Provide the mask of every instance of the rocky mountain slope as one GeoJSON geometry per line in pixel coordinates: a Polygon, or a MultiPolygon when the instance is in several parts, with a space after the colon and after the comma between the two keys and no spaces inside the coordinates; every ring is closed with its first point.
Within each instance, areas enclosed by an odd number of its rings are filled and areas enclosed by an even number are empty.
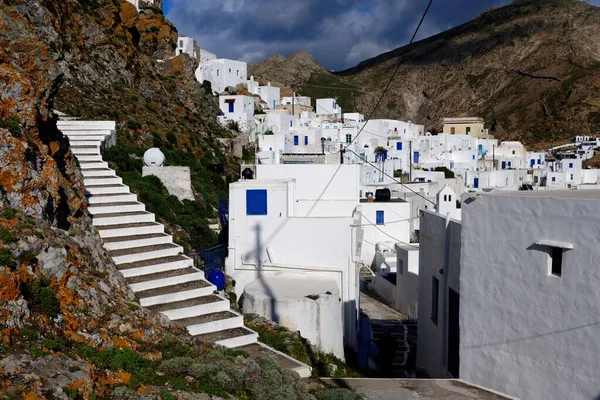
{"type": "MultiPolygon", "coordinates": [[[[368,114],[383,90],[398,62],[400,68],[381,106],[375,116],[410,120],[425,124],[429,130],[440,130],[441,118],[451,116],[480,116],[485,118],[492,133],[503,139],[516,139],[537,147],[544,147],[548,144],[568,141],[576,134],[597,134],[600,127],[600,118],[598,94],[600,85],[600,9],[578,0],[517,0],[509,5],[485,12],[472,21],[417,43],[411,48],[403,47],[362,62],[358,66],[342,72],[328,75],[342,86],[361,89],[344,98],[346,105],[368,114]]],[[[311,78],[292,81],[304,93],[314,93],[310,85],[324,78],[313,74],[311,78]]],[[[260,71],[269,71],[268,60],[260,64],[260,71]]],[[[331,92],[338,97],[349,90],[331,92]]],[[[270,80],[269,74],[262,77],[270,80]]]]}
{"type": "MultiPolygon", "coordinates": [[[[87,213],[82,176],[70,149],[69,141],[58,131],[51,110],[56,107],[75,116],[115,118],[119,123],[119,166],[138,165],[138,149],[160,141],[173,157],[182,155],[182,160],[196,160],[198,185],[207,187],[202,199],[209,207],[209,195],[227,183],[225,178],[206,169],[218,161],[230,169],[233,162],[217,144],[217,136],[230,134],[216,127],[212,100],[192,78],[193,62],[183,56],[161,63],[154,61],[171,53],[177,32],[157,10],[146,9],[139,15],[124,0],[7,0],[0,4],[0,399],[93,399],[100,398],[197,399],[224,398],[315,399],[295,374],[283,371],[269,359],[251,359],[243,352],[212,348],[211,344],[194,342],[184,330],[158,315],[141,308],[104,249],[87,213]]],[[[204,205],[200,205],[187,217],[201,219],[204,205]]]]}

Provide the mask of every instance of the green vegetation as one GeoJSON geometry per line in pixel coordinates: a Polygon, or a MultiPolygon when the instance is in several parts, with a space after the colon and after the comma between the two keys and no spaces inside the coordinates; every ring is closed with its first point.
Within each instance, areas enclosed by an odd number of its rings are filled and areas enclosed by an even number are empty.
{"type": "Polygon", "coordinates": [[[312,367],[313,377],[360,377],[360,374],[348,367],[343,361],[331,354],[320,351],[314,351],[306,340],[301,337],[298,333],[291,332],[287,329],[283,327],[275,325],[255,315],[245,315],[244,318],[245,325],[259,334],[259,341],[268,345],[312,367]]]}
{"type": "Polygon", "coordinates": [[[0,227],[0,242],[2,242],[6,244],[15,243],[18,241],[18,238],[11,232],[7,229],[3,227],[0,227]]]}
{"type": "MultiPolygon", "coordinates": [[[[205,157],[199,161],[191,154],[182,150],[170,149],[163,149],[167,165],[181,165],[190,167],[192,177],[192,187],[204,197],[204,205],[196,201],[180,201],[174,196],[170,195],[160,180],[153,176],[142,177],[141,172],[143,163],[141,158],[143,154],[142,149],[128,148],[121,146],[114,146],[105,152],[104,157],[123,179],[125,184],[129,186],[138,196],[140,201],[146,204],[147,210],[156,214],[158,218],[170,224],[179,226],[186,232],[177,232],[175,236],[177,242],[186,248],[199,249],[211,247],[219,243],[216,234],[208,227],[207,218],[215,218],[219,198],[227,198],[227,186],[222,176],[207,169],[211,158],[205,157]]],[[[218,163],[223,154],[216,154],[213,165],[218,163]]]]}
{"type": "Polygon", "coordinates": [[[5,208],[7,209],[3,209],[2,214],[3,217],[7,219],[12,219],[16,215],[17,211],[11,208],[5,208]]]}
{"type": "Polygon", "coordinates": [[[43,279],[31,282],[25,282],[21,284],[20,289],[21,293],[28,303],[32,310],[40,312],[50,317],[55,318],[57,317],[60,311],[60,306],[55,294],[49,286],[50,282],[47,280],[43,279]]]}
{"type": "MultiPolygon", "coordinates": [[[[312,75],[309,80],[299,91],[304,95],[313,98],[313,106],[316,107],[316,99],[323,98],[336,98],[338,105],[344,109],[349,110],[354,108],[354,98],[358,97],[361,91],[358,87],[348,83],[341,77],[327,73],[318,73],[312,75]]],[[[319,113],[319,109],[314,111],[319,113]]]]}
{"type": "Polygon", "coordinates": [[[434,171],[440,172],[444,172],[445,176],[446,179],[450,179],[455,178],[455,175],[453,171],[444,166],[438,166],[440,167],[436,167],[434,171]]]}
{"type": "Polygon", "coordinates": [[[22,122],[18,116],[13,114],[10,118],[6,119],[0,120],[0,128],[3,128],[8,129],[9,132],[15,137],[21,138],[22,136],[21,126],[22,122]]]}

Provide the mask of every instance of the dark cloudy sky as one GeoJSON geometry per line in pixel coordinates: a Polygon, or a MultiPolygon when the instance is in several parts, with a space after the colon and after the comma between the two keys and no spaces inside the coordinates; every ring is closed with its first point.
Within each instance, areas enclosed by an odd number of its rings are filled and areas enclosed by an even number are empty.
{"type": "MultiPolygon", "coordinates": [[[[196,38],[200,47],[214,53],[219,57],[255,62],[275,54],[289,55],[300,50],[308,50],[325,67],[332,70],[338,70],[353,66],[363,60],[408,43],[429,0],[165,0],[165,14],[177,27],[180,34],[196,38]]],[[[467,21],[496,5],[507,5],[511,0],[435,0],[418,37],[422,39],[467,21]]],[[[590,3],[600,6],[600,0],[585,0],[590,3]]]]}

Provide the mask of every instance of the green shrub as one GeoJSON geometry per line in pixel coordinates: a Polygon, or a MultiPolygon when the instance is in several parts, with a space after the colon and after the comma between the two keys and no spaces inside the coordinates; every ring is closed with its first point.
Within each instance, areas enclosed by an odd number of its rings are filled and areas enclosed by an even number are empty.
{"type": "Polygon", "coordinates": [[[172,132],[168,132],[166,135],[166,139],[168,143],[169,143],[173,146],[177,146],[178,143],[176,135],[172,132]]]}
{"type": "Polygon", "coordinates": [[[31,282],[26,282],[21,284],[20,289],[22,295],[28,302],[32,310],[40,312],[53,318],[57,317],[60,311],[60,306],[55,294],[49,286],[49,282],[42,280],[31,282]]]}
{"type": "Polygon", "coordinates": [[[365,397],[349,389],[343,388],[336,388],[332,389],[327,389],[323,391],[316,394],[317,400],[361,400],[365,399],[365,397]]]}
{"type": "Polygon", "coordinates": [[[446,179],[450,179],[455,178],[455,175],[453,171],[444,166],[438,166],[440,167],[436,167],[434,170],[438,172],[444,172],[445,176],[446,179]]]}
{"type": "Polygon", "coordinates": [[[7,208],[2,211],[2,216],[7,219],[12,219],[16,215],[17,211],[11,208],[7,208]]]}
{"type": "Polygon", "coordinates": [[[15,243],[19,240],[18,239],[14,234],[7,229],[3,227],[0,227],[0,242],[4,242],[6,244],[15,243]]]}
{"type": "Polygon", "coordinates": [[[164,391],[159,392],[159,396],[160,396],[162,400],[176,400],[179,398],[167,391],[163,390],[164,391]]]}
{"type": "Polygon", "coordinates": [[[7,127],[9,131],[13,136],[18,137],[22,137],[21,126],[21,121],[19,117],[15,115],[12,115],[7,122],[7,127]]]}

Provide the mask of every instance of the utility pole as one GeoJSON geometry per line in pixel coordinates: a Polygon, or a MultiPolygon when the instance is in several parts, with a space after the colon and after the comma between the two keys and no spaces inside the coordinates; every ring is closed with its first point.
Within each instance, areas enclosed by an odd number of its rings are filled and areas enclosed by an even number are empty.
{"type": "Polygon", "coordinates": [[[495,145],[492,145],[493,151],[493,158],[492,171],[495,171],[496,170],[495,165],[495,145]]]}
{"type": "Polygon", "coordinates": [[[345,152],[344,147],[342,143],[340,143],[340,164],[344,164],[344,154],[345,152]]]}
{"type": "Polygon", "coordinates": [[[295,93],[293,85],[292,88],[292,115],[295,116],[295,93]]]}

